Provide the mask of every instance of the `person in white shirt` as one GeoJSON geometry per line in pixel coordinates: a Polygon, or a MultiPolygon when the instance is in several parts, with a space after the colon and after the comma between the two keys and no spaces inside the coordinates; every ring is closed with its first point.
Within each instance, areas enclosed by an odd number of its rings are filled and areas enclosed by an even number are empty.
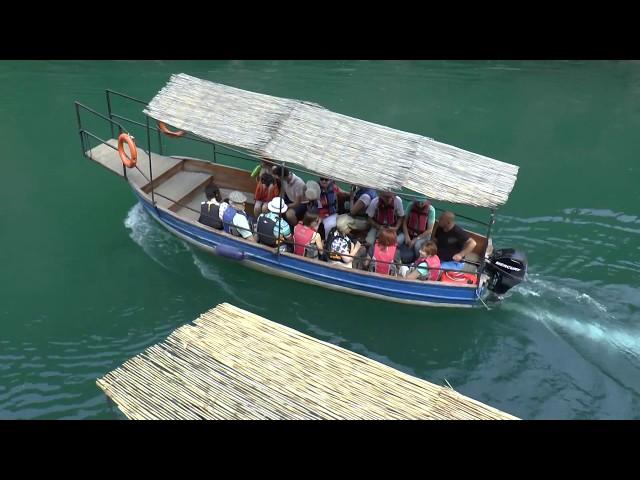
{"type": "Polygon", "coordinates": [[[286,167],[278,166],[273,166],[273,175],[281,179],[282,189],[285,195],[285,202],[287,205],[288,209],[294,209],[305,200],[304,194],[305,192],[305,182],[286,167]]]}

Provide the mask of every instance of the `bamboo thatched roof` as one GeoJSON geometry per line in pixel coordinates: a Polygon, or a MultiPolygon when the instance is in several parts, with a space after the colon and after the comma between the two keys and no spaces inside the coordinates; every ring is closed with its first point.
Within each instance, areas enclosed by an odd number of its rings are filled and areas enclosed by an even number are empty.
{"type": "Polygon", "coordinates": [[[496,207],[506,202],[515,183],[518,167],[432,140],[426,137],[394,129],[333,112],[313,103],[260,94],[203,80],[184,74],[175,74],[143,111],[151,117],[215,142],[245,149],[255,155],[267,157],[278,162],[298,165],[324,176],[351,183],[378,189],[399,191],[404,187],[433,199],[482,207],[496,207]]]}
{"type": "Polygon", "coordinates": [[[113,400],[127,417],[133,419],[514,419],[517,418],[462,395],[449,388],[434,385],[342,348],[316,339],[228,304],[222,304],[200,316],[193,324],[180,327],[163,342],[153,346],[97,381],[98,386],[113,400]]]}

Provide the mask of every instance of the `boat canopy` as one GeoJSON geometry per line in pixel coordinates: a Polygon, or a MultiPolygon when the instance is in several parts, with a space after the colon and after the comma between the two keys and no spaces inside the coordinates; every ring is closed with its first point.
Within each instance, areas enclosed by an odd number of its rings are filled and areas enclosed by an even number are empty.
{"type": "Polygon", "coordinates": [[[311,102],[282,98],[248,91],[200,79],[182,73],[172,75],[169,81],[149,103],[143,112],[155,119],[219,144],[243,149],[259,157],[265,157],[277,163],[293,164],[337,180],[381,190],[399,191],[404,188],[436,200],[482,207],[494,208],[506,202],[516,180],[518,167],[427,138],[336,113],[311,102]]]}

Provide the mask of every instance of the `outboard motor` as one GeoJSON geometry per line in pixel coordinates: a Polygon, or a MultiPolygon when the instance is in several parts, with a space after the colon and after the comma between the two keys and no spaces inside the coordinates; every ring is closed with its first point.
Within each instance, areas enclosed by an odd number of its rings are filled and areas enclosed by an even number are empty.
{"type": "Polygon", "coordinates": [[[498,295],[502,295],[510,289],[523,281],[525,277],[527,269],[527,261],[524,253],[511,249],[501,249],[493,252],[487,260],[485,264],[485,273],[489,276],[488,289],[498,295]]]}

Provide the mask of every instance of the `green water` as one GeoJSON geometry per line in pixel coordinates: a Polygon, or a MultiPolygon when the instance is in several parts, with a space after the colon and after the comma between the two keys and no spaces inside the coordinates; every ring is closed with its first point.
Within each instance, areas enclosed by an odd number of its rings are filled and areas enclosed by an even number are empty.
{"type": "MultiPolygon", "coordinates": [[[[228,302],[440,385],[446,380],[460,392],[523,418],[640,418],[640,223],[638,207],[640,100],[640,64],[633,62],[295,62],[291,61],[177,62],[30,62],[0,61],[0,143],[4,169],[0,192],[0,263],[4,277],[0,297],[0,418],[114,418],[95,380],[217,303],[228,302]],[[426,136],[520,166],[519,178],[508,203],[500,209],[495,232],[495,246],[514,246],[528,252],[530,280],[512,291],[502,306],[492,311],[418,308],[355,297],[263,275],[199,252],[164,231],[140,209],[126,183],[81,155],[73,103],[75,99],[106,113],[105,87],[149,101],[173,73],[180,72],[257,92],[312,101],[338,112],[426,136]]],[[[168,142],[169,153],[185,153],[185,143],[168,142]]],[[[140,112],[120,102],[113,108],[133,116],[140,112]]],[[[93,125],[106,136],[108,130],[97,120],[93,125]]]]}

